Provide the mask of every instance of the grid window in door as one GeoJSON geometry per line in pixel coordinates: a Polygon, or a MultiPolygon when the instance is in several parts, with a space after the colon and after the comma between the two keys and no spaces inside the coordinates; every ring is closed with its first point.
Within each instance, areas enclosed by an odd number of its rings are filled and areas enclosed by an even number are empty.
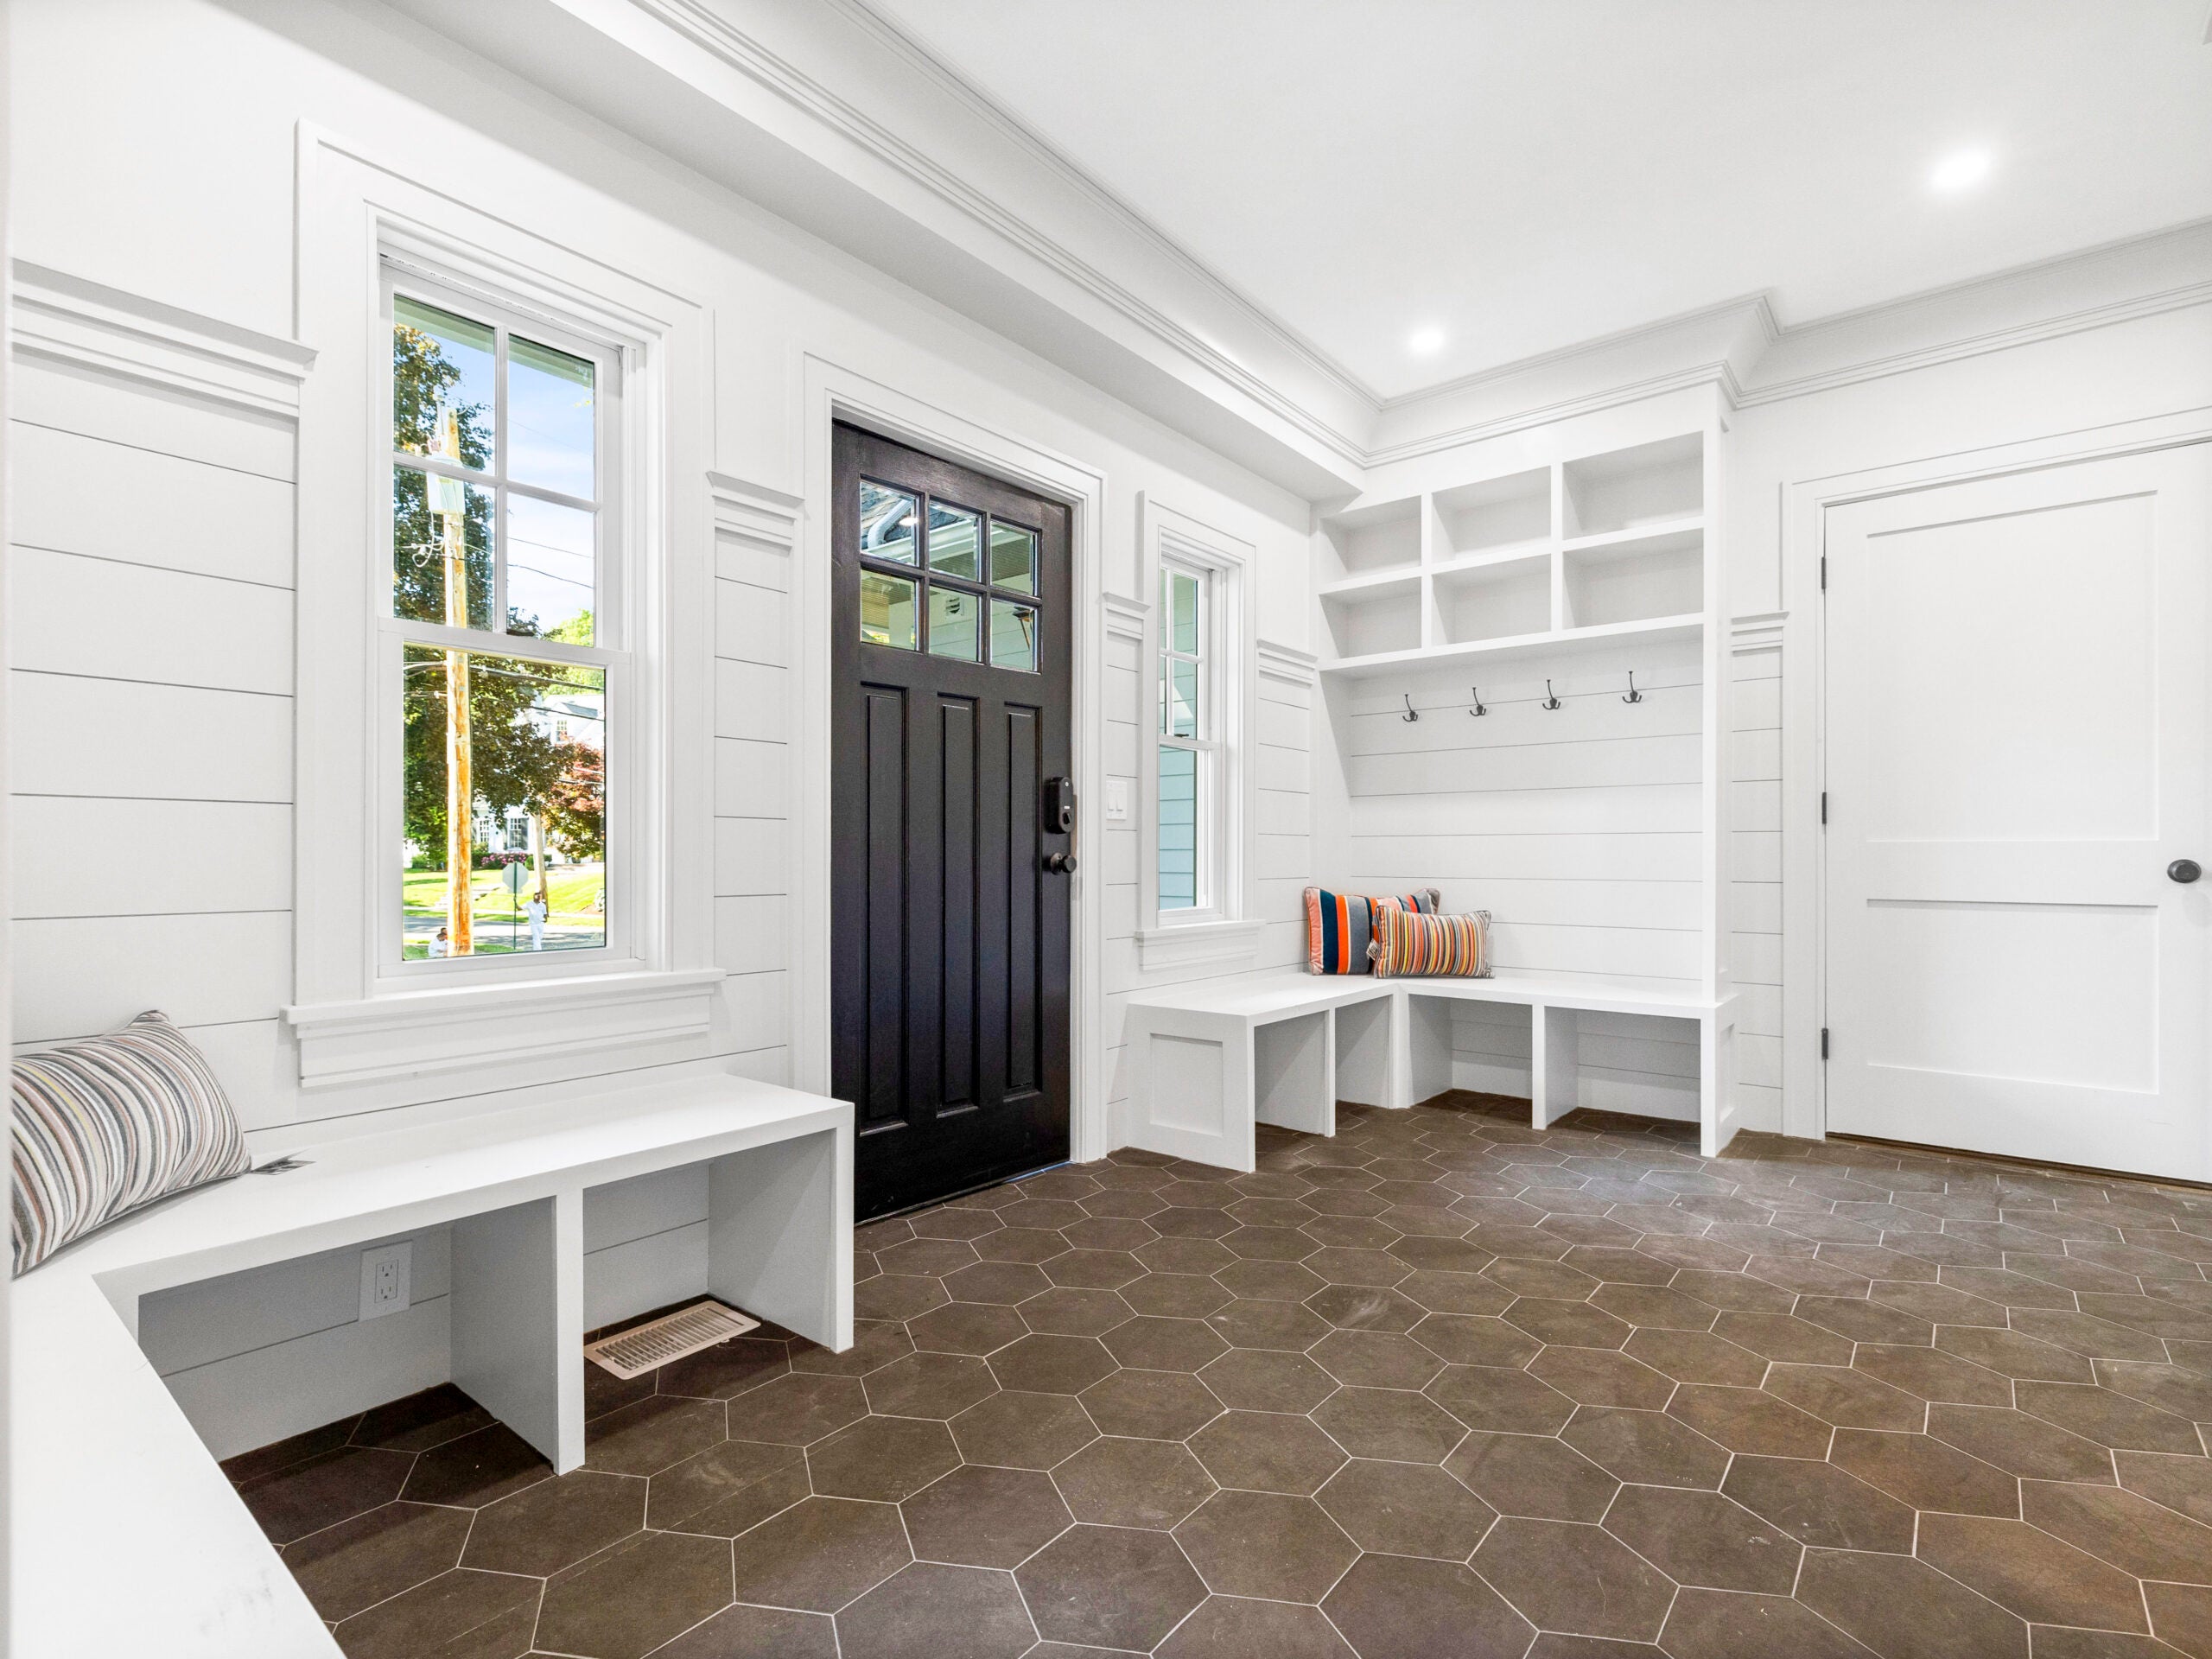
{"type": "Polygon", "coordinates": [[[1209,569],[1165,558],[1160,562],[1157,754],[1157,844],[1158,903],[1162,915],[1210,911],[1215,880],[1219,717],[1212,680],[1216,573],[1209,569]]]}
{"type": "Polygon", "coordinates": [[[393,271],[385,289],[391,337],[391,586],[384,632],[398,677],[384,713],[388,754],[397,750],[396,816],[388,831],[404,853],[396,916],[386,917],[387,957],[404,962],[605,948],[611,915],[607,778],[610,683],[631,665],[615,586],[611,429],[619,368],[617,353],[499,308],[417,284],[393,271]]]}
{"type": "Polygon", "coordinates": [[[861,480],[859,505],[860,631],[861,643],[1027,673],[1039,671],[1039,612],[1036,599],[1039,531],[985,512],[872,480],[861,480]]]}

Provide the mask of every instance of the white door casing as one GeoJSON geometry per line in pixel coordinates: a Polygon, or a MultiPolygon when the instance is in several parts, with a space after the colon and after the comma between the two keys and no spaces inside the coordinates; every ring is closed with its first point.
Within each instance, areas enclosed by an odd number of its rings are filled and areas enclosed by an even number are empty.
{"type": "Polygon", "coordinates": [[[1826,883],[1827,1128],[1832,1131],[2191,1179],[2212,1179],[2212,1107],[2207,1101],[2206,1005],[2212,882],[2182,885],[2166,874],[2176,859],[2212,862],[2207,818],[2207,504],[2212,446],[2197,444],[1923,489],[1830,507],[1825,525],[1826,883]]]}

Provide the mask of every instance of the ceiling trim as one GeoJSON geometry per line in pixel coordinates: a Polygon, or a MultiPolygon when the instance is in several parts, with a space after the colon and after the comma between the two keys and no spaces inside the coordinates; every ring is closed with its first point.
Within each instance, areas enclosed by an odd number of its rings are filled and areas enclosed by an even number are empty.
{"type": "Polygon", "coordinates": [[[934,81],[976,118],[993,126],[1027,153],[1033,162],[1110,213],[1160,253],[1243,313],[1249,321],[1358,401],[1380,409],[1387,400],[1347,366],[1196,255],[1109,186],[958,73],[925,41],[864,0],[825,0],[934,81]]]}
{"type": "MultiPolygon", "coordinates": [[[[1344,460],[1359,464],[1363,450],[1357,440],[1323,419],[1170,316],[718,15],[701,0],[631,0],[632,4],[721,62],[753,79],[1047,267],[1344,460]]],[[[931,73],[969,107],[1029,150],[1052,154],[1054,171],[1088,196],[1103,200],[1154,244],[1173,251],[1179,264],[1230,301],[1370,409],[1375,395],[1236,290],[1035,136],[1015,129],[1008,118],[923,48],[855,0],[839,0],[838,10],[918,67],[925,60],[931,73]]]]}
{"type": "MultiPolygon", "coordinates": [[[[1287,470],[1244,462],[1314,499],[1327,474],[1345,481],[1381,465],[1694,385],[1714,385],[1738,407],[1776,402],[2212,301],[2212,218],[1841,314],[1782,327],[1767,293],[1751,294],[1386,399],[1199,259],[1135,207],[996,103],[866,0],[817,0],[815,15],[833,19],[898,73],[915,76],[954,118],[944,150],[974,132],[982,139],[966,171],[931,155],[824,79],[837,48],[815,38],[823,59],[813,73],[746,29],[740,0],[514,0],[549,6],[614,41],[625,12],[738,76],[886,174],[888,194],[834,160],[823,162],[908,219],[941,205],[1005,251],[989,263],[1010,274],[1018,257],[1034,275],[1014,277],[1042,303],[1087,330],[1111,319],[1169,378],[1156,386],[1116,388],[1073,359],[1061,366],[1235,459],[1238,451],[1211,427],[1224,419],[1262,439],[1261,453],[1291,458],[1287,470]],[[1036,200],[1066,219],[1059,235],[976,181],[1006,157],[1009,199],[1037,181],[1036,200]],[[1098,226],[1101,250],[1128,250],[1130,269],[1111,273],[1065,238],[1066,226],[1098,226]]],[[[991,302],[938,294],[938,301],[1005,333],[991,302]]],[[[429,0],[391,1],[448,33],[429,0]]],[[[828,239],[866,262],[868,248],[840,240],[833,228],[828,239]]]]}

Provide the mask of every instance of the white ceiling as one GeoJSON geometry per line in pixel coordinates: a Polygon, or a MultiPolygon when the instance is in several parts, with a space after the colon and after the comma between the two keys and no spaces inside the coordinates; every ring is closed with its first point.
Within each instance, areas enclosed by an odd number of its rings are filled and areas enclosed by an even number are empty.
{"type": "Polygon", "coordinates": [[[1785,326],[2212,214],[2212,50],[2204,0],[869,0],[960,74],[1116,192],[1218,275],[1385,397],[1764,289],[1785,326]],[[1994,165],[1980,186],[1947,196],[1928,183],[1938,161],[1965,148],[1986,148],[1994,165]],[[1422,327],[1442,332],[1442,349],[1417,355],[1407,343],[1422,327]]]}

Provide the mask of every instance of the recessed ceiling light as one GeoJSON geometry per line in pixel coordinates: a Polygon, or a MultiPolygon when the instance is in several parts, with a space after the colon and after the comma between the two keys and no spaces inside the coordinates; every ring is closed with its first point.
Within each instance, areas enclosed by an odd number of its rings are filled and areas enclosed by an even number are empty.
{"type": "Polygon", "coordinates": [[[1979,183],[1991,171],[1992,159],[1989,151],[1980,149],[1970,149],[1955,152],[1942,159],[1932,171],[1929,181],[1931,188],[1940,192],[1955,192],[1979,183]]]}
{"type": "Polygon", "coordinates": [[[1416,355],[1431,355],[1440,350],[1445,343],[1445,335],[1440,328],[1428,327],[1417,329],[1408,338],[1408,349],[1416,355]]]}

